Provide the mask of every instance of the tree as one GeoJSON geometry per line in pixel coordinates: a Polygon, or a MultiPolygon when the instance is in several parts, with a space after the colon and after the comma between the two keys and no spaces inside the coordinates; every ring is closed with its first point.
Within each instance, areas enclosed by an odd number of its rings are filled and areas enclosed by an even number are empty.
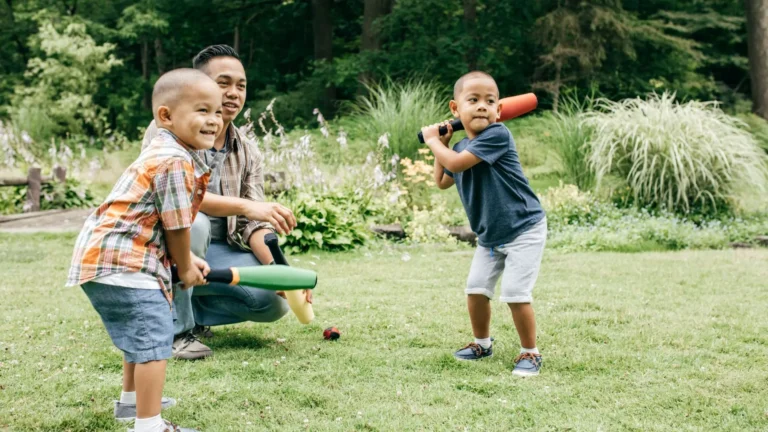
{"type": "MultiPolygon", "coordinates": [[[[393,11],[394,0],[364,0],[363,23],[360,48],[365,59],[365,51],[378,51],[381,47],[381,39],[380,30],[377,25],[377,20],[393,11]]],[[[359,77],[361,82],[369,81],[371,77],[370,73],[364,72],[359,77]]],[[[364,89],[361,85],[358,91],[363,93],[364,89]]]]}
{"type": "Polygon", "coordinates": [[[768,0],[745,0],[748,32],[748,44],[753,112],[768,120],[768,0]]]}
{"type": "Polygon", "coordinates": [[[154,44],[158,73],[164,72],[164,62],[161,36],[168,30],[169,22],[148,3],[138,3],[125,9],[119,21],[118,26],[121,36],[127,40],[139,43],[141,66],[141,75],[145,83],[142,104],[145,109],[151,110],[151,90],[149,85],[150,49],[150,44],[154,44]]]}
{"type": "Polygon", "coordinates": [[[534,88],[542,89],[553,96],[553,110],[557,112],[561,89],[565,85],[582,77],[600,67],[607,57],[610,48],[616,48],[633,57],[634,53],[630,38],[631,24],[619,0],[597,0],[590,2],[578,0],[565,0],[563,4],[537,20],[539,42],[546,51],[540,57],[541,65],[537,71],[537,76],[549,76],[535,83],[534,88]]]}
{"type": "MultiPolygon", "coordinates": [[[[329,65],[333,62],[333,24],[331,11],[332,5],[332,0],[312,0],[313,29],[314,51],[314,58],[316,62],[324,62],[329,65]]],[[[323,104],[320,108],[327,113],[331,110],[336,98],[336,91],[335,86],[331,83],[326,83],[325,96],[323,104]]]]}
{"type": "Polygon", "coordinates": [[[476,31],[477,27],[477,0],[463,0],[463,8],[464,30],[465,37],[469,39],[466,49],[466,55],[467,69],[470,71],[477,70],[477,48],[477,35],[476,31]]]}

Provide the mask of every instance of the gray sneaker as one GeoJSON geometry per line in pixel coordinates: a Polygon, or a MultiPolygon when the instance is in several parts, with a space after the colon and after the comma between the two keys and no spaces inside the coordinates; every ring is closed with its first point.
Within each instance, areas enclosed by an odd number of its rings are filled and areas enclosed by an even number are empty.
{"type": "Polygon", "coordinates": [[[212,338],[214,335],[211,329],[211,326],[207,326],[197,325],[193,328],[192,333],[199,337],[206,338],[212,338]]]}
{"type": "Polygon", "coordinates": [[[512,372],[514,375],[524,377],[539,375],[539,372],[542,365],[542,357],[540,354],[524,353],[518,356],[515,360],[515,366],[512,372]]]}
{"type": "MultiPolygon", "coordinates": [[[[122,422],[127,422],[135,420],[136,416],[136,404],[122,403],[118,401],[114,401],[114,416],[117,421],[122,422]]],[[[163,410],[172,407],[176,405],[176,400],[172,398],[162,397],[161,404],[161,409],[163,410]]]]}
{"type": "Polygon", "coordinates": [[[212,350],[201,342],[192,332],[177,336],[172,345],[172,356],[177,359],[192,360],[202,359],[210,356],[213,354],[212,350]]]}
{"type": "MultiPolygon", "coordinates": [[[[165,429],[164,427],[163,432],[199,432],[198,430],[187,428],[180,427],[166,420],[163,420],[165,424],[165,429]]],[[[128,432],[135,432],[134,429],[128,429],[128,432]]]]}

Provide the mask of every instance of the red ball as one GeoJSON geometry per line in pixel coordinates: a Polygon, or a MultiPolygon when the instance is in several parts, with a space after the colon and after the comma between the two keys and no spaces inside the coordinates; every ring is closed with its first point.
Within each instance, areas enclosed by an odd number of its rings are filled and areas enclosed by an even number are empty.
{"type": "Polygon", "coordinates": [[[339,338],[340,334],[339,330],[335,327],[329,327],[324,330],[323,335],[324,339],[329,340],[335,340],[339,338]]]}

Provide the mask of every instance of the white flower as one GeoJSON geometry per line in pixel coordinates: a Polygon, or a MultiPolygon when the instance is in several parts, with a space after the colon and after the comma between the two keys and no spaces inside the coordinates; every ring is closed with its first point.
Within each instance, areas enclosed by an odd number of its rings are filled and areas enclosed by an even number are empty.
{"type": "Polygon", "coordinates": [[[328,139],[329,133],[327,128],[324,124],[322,128],[321,127],[321,132],[324,137],[328,139]]]}
{"type": "Polygon", "coordinates": [[[33,141],[29,134],[28,135],[27,131],[22,131],[21,136],[22,141],[26,144],[30,144],[33,141]]]}
{"type": "Polygon", "coordinates": [[[339,137],[338,135],[337,141],[342,149],[347,149],[347,135],[346,133],[342,128],[339,132],[339,137]]]}
{"type": "Polygon", "coordinates": [[[388,136],[389,138],[389,133],[387,132],[380,136],[378,140],[378,144],[385,148],[389,148],[389,143],[388,136]]]}

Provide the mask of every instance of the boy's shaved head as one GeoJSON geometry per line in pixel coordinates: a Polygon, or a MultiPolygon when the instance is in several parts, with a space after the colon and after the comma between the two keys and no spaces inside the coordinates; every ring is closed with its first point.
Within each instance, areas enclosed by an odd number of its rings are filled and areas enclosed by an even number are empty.
{"type": "Polygon", "coordinates": [[[454,86],[454,99],[457,100],[463,89],[464,83],[465,81],[476,78],[485,78],[489,79],[495,83],[496,87],[497,97],[498,95],[498,87],[493,77],[485,72],[479,71],[473,71],[464,75],[457,80],[454,86]]]}
{"type": "Polygon", "coordinates": [[[202,81],[214,82],[208,75],[196,69],[188,68],[181,68],[170,71],[161,76],[157,81],[154,86],[152,97],[152,106],[153,114],[156,115],[159,107],[162,106],[174,107],[178,102],[182,100],[186,89],[190,86],[194,86],[202,81]]]}

